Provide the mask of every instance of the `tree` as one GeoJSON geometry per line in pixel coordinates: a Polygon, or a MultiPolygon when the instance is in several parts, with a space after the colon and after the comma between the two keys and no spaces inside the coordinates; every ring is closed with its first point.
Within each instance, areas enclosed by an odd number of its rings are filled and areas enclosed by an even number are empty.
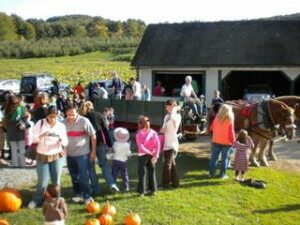
{"type": "Polygon", "coordinates": [[[132,19],[128,19],[127,21],[123,23],[123,25],[125,28],[125,30],[126,36],[135,37],[135,38],[142,37],[143,34],[146,28],[146,24],[143,21],[139,20],[132,19]]]}
{"type": "Polygon", "coordinates": [[[4,13],[0,13],[0,41],[8,40],[9,41],[13,41],[18,39],[18,35],[16,33],[16,28],[12,18],[4,13]]]}
{"type": "Polygon", "coordinates": [[[108,29],[103,18],[99,17],[95,17],[93,21],[88,24],[87,24],[86,28],[88,35],[92,37],[96,37],[107,38],[108,36],[108,29]]]}

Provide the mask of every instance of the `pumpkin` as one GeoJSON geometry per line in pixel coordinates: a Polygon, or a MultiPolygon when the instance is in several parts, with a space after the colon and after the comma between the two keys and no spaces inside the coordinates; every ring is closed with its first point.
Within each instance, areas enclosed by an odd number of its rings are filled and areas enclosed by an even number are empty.
{"type": "Polygon", "coordinates": [[[99,203],[93,201],[89,202],[86,206],[86,211],[90,213],[94,213],[93,214],[99,213],[100,209],[100,207],[99,203]]]}
{"type": "Polygon", "coordinates": [[[99,217],[100,225],[112,225],[113,219],[111,215],[107,214],[103,214],[99,217]]]}
{"type": "Polygon", "coordinates": [[[0,190],[0,212],[14,212],[20,209],[22,202],[20,193],[17,189],[9,188],[4,188],[0,190]]]}
{"type": "Polygon", "coordinates": [[[0,219],[0,225],[10,225],[6,220],[2,219],[0,219]]]}
{"type": "Polygon", "coordinates": [[[108,201],[103,207],[101,213],[102,214],[108,214],[112,216],[114,216],[116,213],[117,212],[115,206],[111,205],[108,201]]]}
{"type": "Polygon", "coordinates": [[[94,218],[90,219],[88,219],[85,224],[86,225],[100,225],[100,221],[98,219],[94,218]]]}
{"type": "Polygon", "coordinates": [[[124,224],[127,225],[139,225],[141,224],[141,220],[140,216],[136,213],[131,213],[125,217],[124,220],[124,224]]]}

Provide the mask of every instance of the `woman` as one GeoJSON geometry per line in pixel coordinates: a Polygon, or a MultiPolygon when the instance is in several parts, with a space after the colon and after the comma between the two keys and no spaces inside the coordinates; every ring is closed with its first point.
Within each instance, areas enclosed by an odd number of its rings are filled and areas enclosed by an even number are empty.
{"type": "Polygon", "coordinates": [[[38,107],[34,112],[33,118],[33,122],[35,123],[39,120],[44,119],[46,116],[46,111],[47,107],[49,104],[49,97],[47,93],[44,92],[38,95],[38,107]]]}
{"type": "MultiPolygon", "coordinates": [[[[82,105],[79,111],[79,114],[89,119],[91,123],[96,131],[97,142],[96,147],[96,153],[98,160],[99,167],[102,169],[102,172],[106,182],[109,186],[112,192],[119,192],[119,189],[116,184],[113,177],[110,166],[107,159],[106,154],[107,148],[108,148],[106,139],[103,135],[104,129],[108,130],[107,124],[106,120],[102,114],[94,110],[94,107],[91,101],[85,101],[82,105]]],[[[91,184],[92,191],[94,195],[99,194],[100,189],[97,176],[95,171],[95,167],[92,161],[89,169],[91,184]]]]}
{"type": "Polygon", "coordinates": [[[136,142],[138,149],[139,160],[138,163],[138,193],[143,197],[146,193],[146,172],[147,170],[150,193],[151,195],[155,195],[157,190],[157,184],[155,170],[155,165],[159,156],[160,150],[160,144],[159,139],[157,134],[154,130],[150,128],[150,121],[148,117],[144,116],[140,116],[138,124],[139,124],[139,129],[136,135],[136,142]]]}
{"type": "Polygon", "coordinates": [[[32,200],[31,201],[28,206],[31,210],[37,206],[42,204],[44,192],[48,184],[49,176],[52,184],[56,185],[60,185],[60,179],[63,162],[62,158],[65,154],[64,152],[65,148],[68,144],[68,140],[65,125],[57,120],[58,113],[55,106],[49,106],[46,111],[46,119],[42,119],[37,122],[34,128],[33,133],[33,143],[37,143],[37,157],[36,155],[37,165],[36,163],[38,181],[37,188],[32,200]]]}
{"type": "Polygon", "coordinates": [[[220,177],[223,179],[227,179],[226,171],[228,162],[229,154],[232,146],[235,141],[234,124],[234,115],[232,109],[232,107],[224,103],[219,110],[219,111],[212,123],[210,127],[212,134],[212,150],[211,157],[209,165],[209,177],[211,178],[215,175],[217,162],[217,161],[221,152],[221,162],[220,177]]]}
{"type": "Polygon", "coordinates": [[[11,147],[12,165],[17,167],[21,166],[22,167],[26,167],[25,148],[25,129],[20,129],[18,125],[19,120],[23,117],[25,112],[25,108],[21,103],[21,102],[20,98],[14,95],[9,95],[8,100],[5,106],[4,115],[4,126],[7,132],[7,139],[10,144],[11,147]]]}
{"type": "Polygon", "coordinates": [[[181,115],[177,111],[177,105],[175,99],[170,99],[166,101],[165,106],[167,114],[164,119],[162,127],[160,130],[161,133],[164,134],[164,143],[162,147],[164,158],[163,165],[162,184],[163,188],[170,188],[171,184],[176,189],[179,185],[179,178],[177,166],[175,160],[177,154],[179,149],[179,144],[177,134],[178,129],[181,122],[181,115]]]}

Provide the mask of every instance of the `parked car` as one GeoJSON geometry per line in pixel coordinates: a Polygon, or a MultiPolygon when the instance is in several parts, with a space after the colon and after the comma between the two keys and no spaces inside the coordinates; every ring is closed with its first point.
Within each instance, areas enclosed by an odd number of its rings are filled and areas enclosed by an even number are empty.
{"type": "Polygon", "coordinates": [[[275,97],[271,87],[267,84],[252,84],[254,85],[249,85],[245,90],[243,97],[244,100],[250,103],[259,102],[266,100],[268,100],[275,97]]]}
{"type": "MultiPolygon", "coordinates": [[[[56,92],[54,83],[55,79],[51,74],[26,74],[21,77],[20,93],[23,97],[24,96],[27,101],[32,101],[34,97],[35,94],[41,92],[45,92],[49,94],[50,96],[52,95],[56,92]]],[[[68,94],[70,90],[70,86],[67,84],[59,84],[58,87],[58,91],[64,95],[68,95],[68,94]]]]}
{"type": "Polygon", "coordinates": [[[13,92],[15,94],[19,94],[20,92],[20,81],[15,79],[3,79],[1,80],[0,81],[0,99],[1,101],[5,101],[5,98],[8,93],[13,92]]]}

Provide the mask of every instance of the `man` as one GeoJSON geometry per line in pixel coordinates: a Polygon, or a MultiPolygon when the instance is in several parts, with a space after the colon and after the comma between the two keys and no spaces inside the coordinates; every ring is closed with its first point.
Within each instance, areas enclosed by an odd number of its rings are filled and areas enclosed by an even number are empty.
{"type": "Polygon", "coordinates": [[[74,197],[72,199],[73,202],[79,202],[84,201],[85,205],[92,201],[89,180],[90,180],[89,171],[89,160],[95,160],[96,156],[96,133],[92,125],[88,119],[82,116],[77,113],[77,107],[73,104],[69,104],[66,109],[66,118],[64,121],[66,128],[69,142],[66,153],[67,155],[67,165],[72,182],[73,186],[74,197]]]}
{"type": "Polygon", "coordinates": [[[136,79],[134,78],[130,78],[130,84],[131,82],[133,92],[132,97],[133,100],[138,100],[140,101],[142,97],[141,86],[140,82],[136,81],[136,79]]]}
{"type": "Polygon", "coordinates": [[[189,105],[193,112],[195,116],[197,116],[199,119],[201,115],[199,114],[202,112],[201,105],[200,101],[197,96],[193,89],[192,84],[191,86],[192,81],[192,77],[190,76],[186,76],[185,79],[185,83],[182,87],[181,91],[181,95],[183,98],[185,103],[189,105]]]}
{"type": "Polygon", "coordinates": [[[122,97],[123,82],[122,81],[119,77],[118,73],[115,71],[113,71],[112,74],[114,78],[113,77],[112,83],[109,87],[111,88],[112,86],[114,89],[115,100],[116,99],[121,99],[122,97]]]}

